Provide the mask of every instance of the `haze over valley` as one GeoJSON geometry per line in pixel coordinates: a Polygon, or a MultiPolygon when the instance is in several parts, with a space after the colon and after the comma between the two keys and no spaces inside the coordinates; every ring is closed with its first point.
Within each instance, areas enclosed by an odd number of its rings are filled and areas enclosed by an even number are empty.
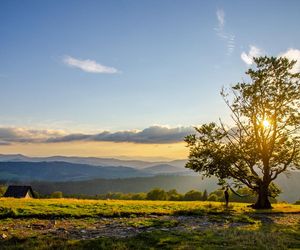
{"type": "MultiPolygon", "coordinates": [[[[109,158],[85,157],[66,157],[62,156],[44,157],[29,157],[19,154],[15,155],[0,155],[0,183],[7,184],[23,183],[32,185],[35,189],[43,194],[50,194],[58,190],[67,195],[81,194],[86,195],[94,195],[112,192],[136,193],[143,192],[147,192],[152,189],[158,187],[168,190],[175,189],[181,192],[186,192],[193,189],[202,191],[206,190],[212,192],[220,187],[216,178],[205,178],[191,170],[184,167],[187,160],[177,160],[162,162],[155,162],[124,160],[109,158]]],[[[294,202],[299,199],[300,182],[299,184],[300,171],[294,171],[284,175],[280,176],[276,182],[282,190],[282,192],[278,199],[290,202],[294,202]]]]}

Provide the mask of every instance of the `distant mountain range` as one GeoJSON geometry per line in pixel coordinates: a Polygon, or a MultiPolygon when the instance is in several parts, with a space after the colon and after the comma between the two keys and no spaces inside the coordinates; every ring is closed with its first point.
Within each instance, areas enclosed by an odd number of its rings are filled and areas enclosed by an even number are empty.
{"type": "MultiPolygon", "coordinates": [[[[185,190],[189,188],[198,188],[210,190],[217,187],[217,180],[214,178],[203,178],[191,170],[184,168],[186,160],[181,160],[166,162],[159,162],[133,161],[106,158],[82,157],[66,157],[62,156],[44,157],[29,157],[17,154],[18,155],[0,155],[0,182],[8,184],[17,183],[39,183],[38,187],[45,193],[48,187],[48,191],[62,191],[68,193],[95,194],[108,191],[131,192],[138,192],[147,191],[152,188],[156,187],[167,188],[176,188],[179,190],[185,190]]],[[[280,196],[280,199],[292,202],[300,199],[300,171],[290,172],[288,177],[283,174],[279,176],[275,182],[279,185],[283,192],[280,196]]]]}
{"type": "Polygon", "coordinates": [[[111,179],[116,178],[120,178],[141,177],[154,176],[144,171],[140,171],[133,168],[125,167],[101,167],[93,166],[85,164],[77,164],[65,162],[0,162],[0,179],[4,180],[13,181],[71,181],[88,180],[98,178],[111,179]]]}
{"type": "Polygon", "coordinates": [[[194,173],[185,168],[177,167],[167,164],[161,164],[157,165],[144,168],[141,171],[151,174],[157,175],[158,174],[192,174],[194,173]]]}
{"type": "Polygon", "coordinates": [[[0,155],[0,179],[4,180],[27,181],[31,180],[40,181],[75,181],[99,178],[111,179],[116,178],[147,177],[158,175],[197,175],[191,170],[184,168],[186,160],[181,160],[166,162],[150,162],[134,160],[122,160],[111,158],[81,157],[51,156],[53,157],[30,157],[19,154],[7,155],[0,155]]]}
{"type": "Polygon", "coordinates": [[[165,164],[184,169],[185,164],[188,160],[161,161],[159,162],[151,162],[135,160],[123,160],[112,158],[108,158],[86,157],[74,157],[62,156],[40,157],[31,157],[25,156],[21,154],[10,154],[8,155],[0,154],[0,162],[58,162],[56,161],[74,163],[82,164],[86,164],[96,166],[121,166],[134,168],[141,169],[158,165],[162,165],[165,164]]]}

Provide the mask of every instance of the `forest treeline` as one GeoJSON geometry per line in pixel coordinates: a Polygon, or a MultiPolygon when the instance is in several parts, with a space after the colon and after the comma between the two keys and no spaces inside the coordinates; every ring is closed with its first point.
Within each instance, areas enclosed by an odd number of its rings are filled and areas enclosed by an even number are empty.
{"type": "MultiPolygon", "coordinates": [[[[69,195],[64,197],[75,198],[81,198],[86,199],[91,198],[105,200],[109,199],[124,200],[151,200],[174,201],[221,201],[221,202],[225,201],[224,196],[224,189],[218,189],[210,193],[207,192],[207,190],[202,191],[196,190],[191,190],[185,193],[179,193],[176,189],[172,189],[167,191],[163,189],[159,188],[155,188],[147,192],[133,193],[111,192],[95,195],[94,197],[82,195],[69,195]]],[[[256,201],[256,196],[247,188],[241,188],[237,190],[238,195],[230,191],[229,190],[230,197],[230,201],[235,202],[241,202],[250,203],[256,201]]],[[[272,201],[274,203],[277,201],[273,198],[272,201]]]]}
{"type": "MultiPolygon", "coordinates": [[[[103,194],[91,195],[76,194],[68,195],[60,191],[56,191],[49,194],[41,194],[35,191],[34,191],[36,198],[66,198],[89,199],[108,200],[112,199],[117,200],[151,200],[174,201],[219,201],[224,202],[224,189],[218,189],[210,193],[208,193],[206,189],[203,191],[195,190],[191,190],[185,193],[179,193],[176,189],[172,189],[167,191],[163,189],[159,188],[155,188],[147,192],[132,193],[112,192],[108,192],[103,194]]],[[[230,197],[230,201],[235,202],[242,202],[249,203],[254,202],[256,198],[254,194],[247,188],[241,188],[237,190],[238,195],[229,190],[230,197]]],[[[1,185],[0,190],[0,197],[4,194],[6,187],[1,185]]],[[[276,201],[274,198],[272,201],[274,204],[276,201]]]]}
{"type": "MultiPolygon", "coordinates": [[[[130,197],[128,199],[136,199],[136,194],[144,194],[157,187],[164,190],[171,190],[176,189],[179,194],[179,200],[183,200],[183,196],[190,190],[197,190],[202,192],[206,189],[209,195],[216,194],[217,197],[212,196],[210,199],[220,200],[223,195],[223,191],[215,192],[219,187],[217,184],[217,179],[211,178],[202,179],[202,176],[157,176],[153,177],[143,177],[119,179],[96,179],[83,181],[63,182],[41,182],[35,181],[21,182],[0,180],[0,185],[29,185],[42,196],[48,196],[57,191],[61,191],[64,197],[72,197],[75,193],[78,198],[84,197],[107,196],[100,199],[113,199],[108,196],[113,196],[119,199],[125,199],[125,197],[130,197]]],[[[278,199],[280,201],[285,201],[293,203],[300,199],[298,189],[299,191],[299,184],[300,172],[295,171],[290,175],[288,180],[286,176],[281,176],[278,180],[279,187],[282,187],[282,193],[278,199]]],[[[243,201],[248,202],[251,197],[236,197],[231,194],[231,198],[237,201],[243,201]]],[[[145,194],[139,198],[145,198],[145,194]]]]}

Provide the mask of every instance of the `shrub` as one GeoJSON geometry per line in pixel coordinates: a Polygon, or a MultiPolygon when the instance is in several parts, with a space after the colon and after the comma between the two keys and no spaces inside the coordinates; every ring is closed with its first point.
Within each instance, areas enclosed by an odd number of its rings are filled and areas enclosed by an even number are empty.
{"type": "Polygon", "coordinates": [[[137,194],[133,194],[131,198],[133,200],[145,200],[147,196],[146,193],[135,193],[137,194]]]}
{"type": "Polygon", "coordinates": [[[207,200],[210,201],[218,201],[218,196],[215,194],[210,194],[207,200]]]}
{"type": "Polygon", "coordinates": [[[150,200],[166,200],[167,198],[167,193],[162,189],[156,188],[152,190],[147,193],[147,198],[145,199],[150,200]]]}
{"type": "Polygon", "coordinates": [[[184,200],[189,201],[195,201],[200,200],[198,201],[202,200],[203,196],[201,192],[195,190],[191,190],[184,195],[184,200]]]}
{"type": "Polygon", "coordinates": [[[63,193],[60,191],[55,191],[57,192],[53,192],[50,196],[52,198],[63,198],[63,193]]]}
{"type": "Polygon", "coordinates": [[[0,197],[1,197],[5,194],[7,187],[5,186],[0,186],[0,197]]]}

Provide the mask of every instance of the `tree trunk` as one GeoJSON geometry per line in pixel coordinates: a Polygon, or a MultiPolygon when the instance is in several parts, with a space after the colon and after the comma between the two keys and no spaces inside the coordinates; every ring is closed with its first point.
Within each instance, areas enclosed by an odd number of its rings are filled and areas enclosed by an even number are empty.
{"type": "Polygon", "coordinates": [[[257,201],[253,206],[253,208],[258,209],[271,209],[272,207],[268,197],[268,185],[261,185],[258,191],[258,197],[257,201]]]}

